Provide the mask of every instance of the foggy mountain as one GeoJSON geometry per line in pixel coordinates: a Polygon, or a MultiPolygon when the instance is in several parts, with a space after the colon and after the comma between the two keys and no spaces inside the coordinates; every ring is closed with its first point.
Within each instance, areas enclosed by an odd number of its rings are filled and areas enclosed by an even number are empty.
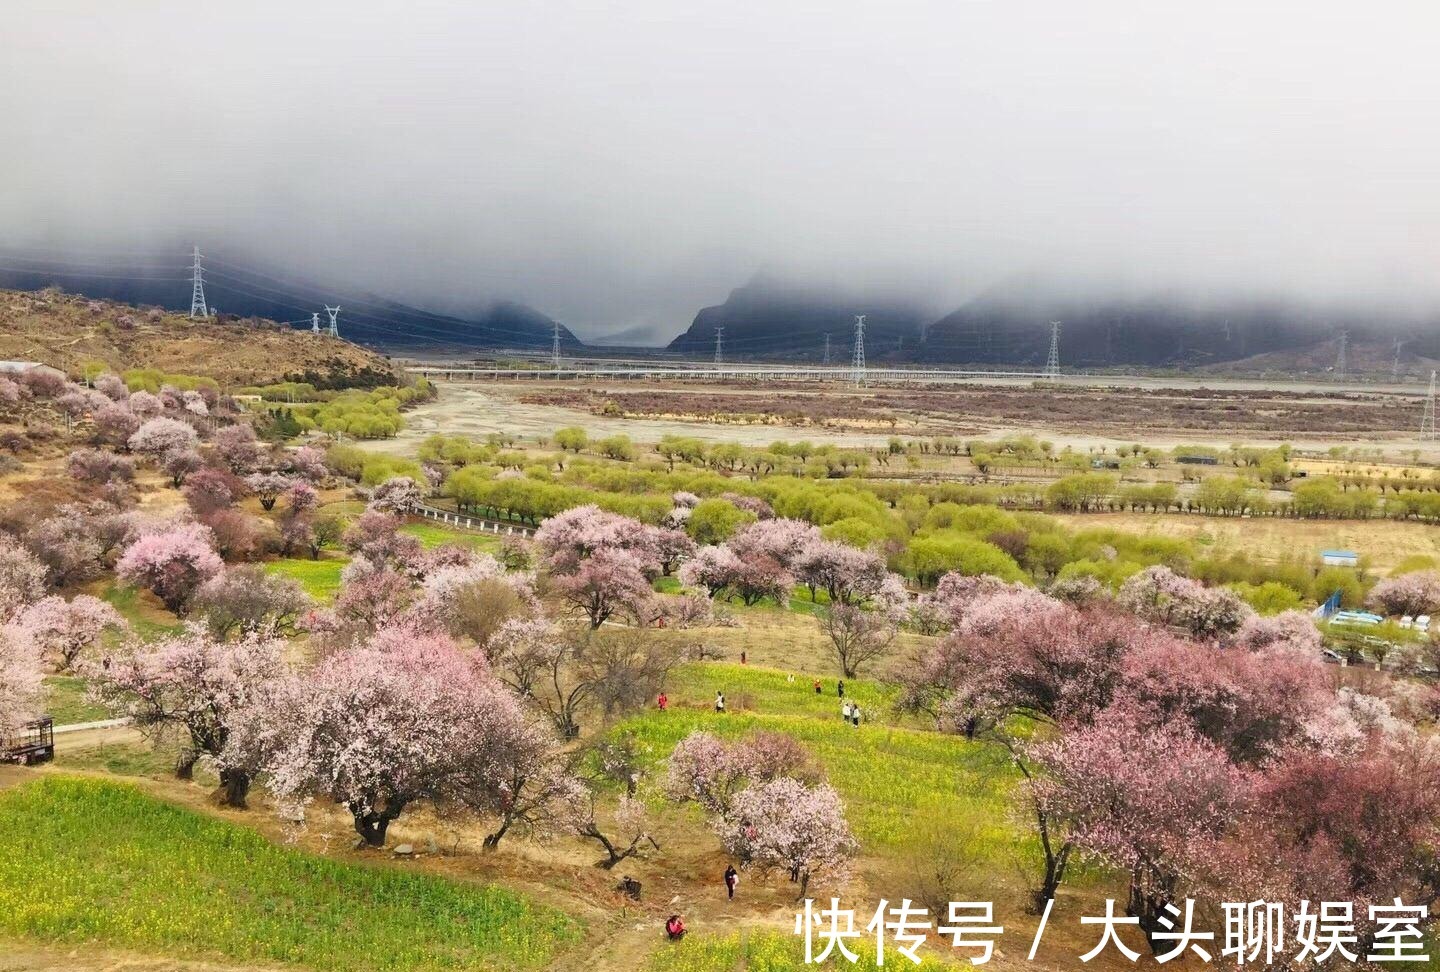
{"type": "Polygon", "coordinates": [[[830,335],[831,361],[837,363],[850,358],[856,314],[865,314],[865,340],[868,359],[903,358],[915,350],[928,315],[919,305],[892,297],[879,298],[848,295],[806,286],[762,274],[732,292],[724,303],[700,309],[689,328],[669,343],[668,350],[702,358],[714,353],[716,327],[724,327],[723,344],[727,358],[772,358],[818,362],[823,358],[826,333],[830,335]]]}
{"type": "MultiPolygon", "coordinates": [[[[500,300],[482,304],[461,315],[436,314],[381,296],[312,282],[281,281],[257,271],[206,264],[205,293],[208,306],[230,316],[266,318],[308,328],[312,314],[318,312],[321,329],[329,325],[323,306],[340,304],[339,327],[341,336],[353,342],[389,351],[421,355],[491,349],[548,350],[552,347],[554,321],[539,311],[517,302],[500,300]]],[[[179,312],[190,310],[190,281],[171,266],[131,268],[94,265],[81,269],[9,256],[0,270],[0,287],[33,291],[53,284],[68,292],[139,305],[156,305],[179,312]]],[[[585,347],[563,324],[560,329],[562,347],[573,352],[585,347]]]]}

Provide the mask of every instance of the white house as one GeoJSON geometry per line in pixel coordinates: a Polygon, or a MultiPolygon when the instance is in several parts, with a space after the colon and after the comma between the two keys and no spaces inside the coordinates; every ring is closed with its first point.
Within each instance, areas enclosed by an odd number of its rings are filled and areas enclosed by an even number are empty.
{"type": "Polygon", "coordinates": [[[1325,550],[1321,552],[1322,563],[1327,566],[1358,567],[1359,555],[1351,550],[1325,550]]]}

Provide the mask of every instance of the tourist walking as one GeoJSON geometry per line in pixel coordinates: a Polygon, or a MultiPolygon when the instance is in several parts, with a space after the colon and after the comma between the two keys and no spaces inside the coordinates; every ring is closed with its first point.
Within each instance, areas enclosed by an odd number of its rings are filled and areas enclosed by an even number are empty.
{"type": "Polygon", "coordinates": [[[728,866],[724,874],[724,881],[727,891],[728,899],[733,901],[736,886],[738,885],[738,873],[733,864],[728,866]]]}
{"type": "Polygon", "coordinates": [[[723,692],[717,692],[714,704],[715,711],[722,714],[725,710],[725,701],[723,692]]]}

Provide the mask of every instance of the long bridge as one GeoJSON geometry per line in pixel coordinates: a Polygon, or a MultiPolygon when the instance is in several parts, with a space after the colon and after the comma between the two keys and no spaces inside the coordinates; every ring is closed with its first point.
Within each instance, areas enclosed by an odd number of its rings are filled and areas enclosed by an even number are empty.
{"type": "Polygon", "coordinates": [[[657,379],[707,381],[745,380],[848,382],[863,381],[867,383],[920,382],[926,383],[994,379],[1037,381],[1056,379],[1041,372],[867,367],[860,375],[847,367],[751,365],[679,366],[602,365],[543,368],[487,367],[420,363],[405,368],[409,373],[429,379],[464,382],[510,380],[557,381],[614,380],[653,380],[657,379]]]}

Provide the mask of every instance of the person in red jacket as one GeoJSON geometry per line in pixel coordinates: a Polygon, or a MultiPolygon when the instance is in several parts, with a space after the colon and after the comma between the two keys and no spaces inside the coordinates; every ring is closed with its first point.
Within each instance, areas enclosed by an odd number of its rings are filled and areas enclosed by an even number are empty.
{"type": "Polygon", "coordinates": [[[668,697],[662,690],[657,699],[657,706],[660,711],[666,711],[668,708],[668,697]]]}
{"type": "Polygon", "coordinates": [[[670,941],[678,941],[683,938],[686,930],[682,918],[677,914],[672,914],[667,921],[665,926],[668,937],[670,941]]]}

